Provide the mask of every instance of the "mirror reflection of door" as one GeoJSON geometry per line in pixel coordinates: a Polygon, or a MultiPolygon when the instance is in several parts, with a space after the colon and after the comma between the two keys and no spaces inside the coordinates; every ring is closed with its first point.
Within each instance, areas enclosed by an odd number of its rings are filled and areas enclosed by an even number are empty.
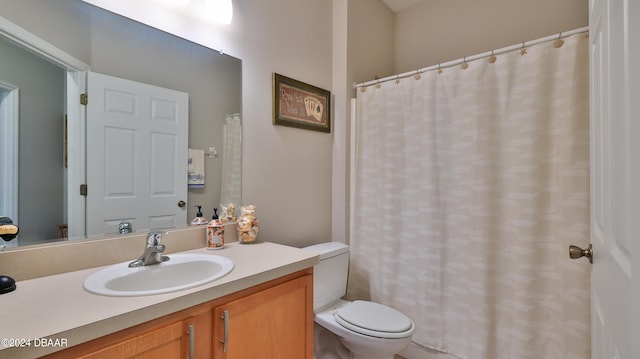
{"type": "Polygon", "coordinates": [[[88,78],[87,131],[87,237],[118,232],[118,225],[124,221],[131,222],[136,230],[172,228],[187,222],[186,208],[177,206],[178,201],[187,201],[188,94],[120,78],[89,72],[88,78]]]}

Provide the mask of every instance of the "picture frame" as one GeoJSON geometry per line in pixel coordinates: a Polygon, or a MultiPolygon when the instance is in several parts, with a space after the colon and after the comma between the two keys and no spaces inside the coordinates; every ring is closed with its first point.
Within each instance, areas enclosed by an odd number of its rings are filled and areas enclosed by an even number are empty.
{"type": "Polygon", "coordinates": [[[331,92],[326,90],[273,72],[273,124],[329,133],[331,132],[331,92]]]}

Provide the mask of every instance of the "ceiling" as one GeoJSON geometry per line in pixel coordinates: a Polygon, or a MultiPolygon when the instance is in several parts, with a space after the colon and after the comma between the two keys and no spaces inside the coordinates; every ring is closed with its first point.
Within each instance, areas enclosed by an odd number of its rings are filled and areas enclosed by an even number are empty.
{"type": "Polygon", "coordinates": [[[426,0],[382,0],[392,11],[397,12],[404,9],[416,4],[424,2],[426,0]]]}

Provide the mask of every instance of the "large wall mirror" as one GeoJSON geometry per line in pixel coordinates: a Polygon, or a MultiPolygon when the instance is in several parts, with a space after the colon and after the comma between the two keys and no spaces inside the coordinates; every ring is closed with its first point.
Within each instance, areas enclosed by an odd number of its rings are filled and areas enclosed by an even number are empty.
{"type": "MultiPolygon", "coordinates": [[[[0,0],[4,19],[43,41],[43,47],[59,51],[87,64],[89,71],[187,93],[189,113],[188,147],[205,151],[205,187],[189,188],[184,209],[186,216],[185,227],[196,214],[196,206],[201,206],[205,217],[212,217],[214,207],[227,202],[241,203],[240,193],[241,123],[242,64],[240,60],[80,1],[23,0],[19,1],[0,0]],[[32,16],[35,12],[46,15],[46,21],[40,16],[32,16]],[[214,147],[217,153],[208,153],[214,147]]],[[[71,201],[79,195],[68,184],[74,181],[69,172],[69,161],[83,160],[84,156],[69,153],[66,113],[72,111],[67,98],[70,76],[66,69],[36,54],[21,44],[21,39],[0,40],[0,102],[0,123],[4,125],[11,111],[3,111],[16,101],[8,94],[19,89],[17,152],[17,221],[21,231],[16,241],[7,246],[48,243],[66,239],[64,228],[74,215],[71,201]]],[[[0,169],[5,175],[14,170],[10,167],[5,167],[0,153],[0,169]]],[[[113,233],[93,233],[88,237],[99,237],[113,233]]],[[[85,139],[81,146],[91,147],[92,143],[85,139]]],[[[136,228],[134,223],[134,231],[143,231],[149,228],[136,228]]],[[[86,237],[75,235],[72,239],[86,237]]]]}

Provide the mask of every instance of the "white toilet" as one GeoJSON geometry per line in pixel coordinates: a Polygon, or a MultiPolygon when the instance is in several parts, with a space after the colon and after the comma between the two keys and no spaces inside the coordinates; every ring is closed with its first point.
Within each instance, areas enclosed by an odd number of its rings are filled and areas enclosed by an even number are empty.
{"type": "Polygon", "coordinates": [[[336,242],[327,242],[303,248],[318,253],[320,257],[320,263],[314,267],[314,304],[315,322],[338,336],[345,347],[350,350],[354,359],[392,359],[396,353],[400,352],[410,343],[416,326],[407,316],[392,308],[381,304],[365,301],[356,301],[350,302],[341,299],[346,293],[349,257],[349,248],[344,244],[336,242]]]}

